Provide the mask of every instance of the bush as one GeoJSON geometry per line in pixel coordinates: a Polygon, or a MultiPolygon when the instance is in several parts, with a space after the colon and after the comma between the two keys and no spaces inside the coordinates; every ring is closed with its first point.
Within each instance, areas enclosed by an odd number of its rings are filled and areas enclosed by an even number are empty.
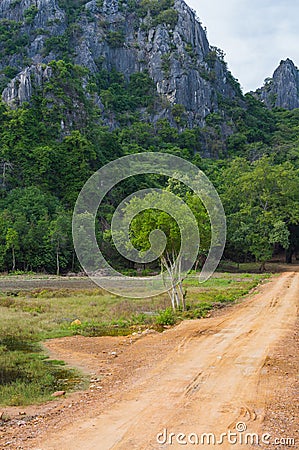
{"type": "Polygon", "coordinates": [[[145,17],[149,11],[152,16],[156,16],[163,11],[168,10],[173,6],[174,2],[173,0],[141,0],[137,12],[140,17],[145,17]]]}
{"type": "Polygon", "coordinates": [[[125,37],[123,32],[121,31],[110,31],[107,36],[107,41],[109,45],[113,48],[117,48],[121,47],[124,43],[125,41],[125,37]]]}
{"type": "Polygon", "coordinates": [[[206,317],[207,313],[213,309],[213,304],[207,302],[203,302],[195,306],[194,310],[192,312],[192,317],[190,318],[199,318],[206,317]]]}
{"type": "Polygon", "coordinates": [[[22,34],[20,31],[23,22],[17,22],[13,20],[1,19],[0,22],[0,56],[11,55],[15,53],[21,53],[24,49],[24,48],[29,42],[29,38],[27,34],[22,34]]]}
{"type": "Polygon", "coordinates": [[[171,64],[170,62],[170,58],[171,54],[169,53],[164,53],[166,54],[162,55],[161,60],[162,60],[161,67],[163,71],[164,72],[166,77],[168,77],[170,73],[171,64]]]}
{"type": "Polygon", "coordinates": [[[175,314],[171,308],[167,308],[166,310],[159,312],[159,314],[156,318],[156,324],[159,325],[174,325],[176,322],[176,318],[175,314]]]}
{"type": "Polygon", "coordinates": [[[172,109],[172,114],[177,124],[182,122],[182,119],[186,111],[184,105],[180,104],[175,104],[172,109]]]}
{"type": "Polygon", "coordinates": [[[38,9],[35,5],[31,5],[28,9],[25,10],[24,15],[25,22],[28,26],[29,25],[33,24],[35,18],[37,13],[38,13],[38,9]]]}
{"type": "Polygon", "coordinates": [[[5,66],[2,71],[2,72],[7,78],[12,79],[16,76],[19,71],[19,70],[14,67],[10,66],[5,66]]]}
{"type": "Polygon", "coordinates": [[[177,23],[178,19],[178,13],[176,10],[172,9],[168,9],[159,13],[158,15],[153,22],[154,27],[155,26],[163,23],[168,25],[172,28],[174,28],[177,23]]]}
{"type": "Polygon", "coordinates": [[[43,53],[45,57],[46,56],[52,51],[59,52],[64,52],[67,50],[68,46],[68,40],[66,34],[59,36],[55,36],[47,38],[45,41],[43,53]]]}

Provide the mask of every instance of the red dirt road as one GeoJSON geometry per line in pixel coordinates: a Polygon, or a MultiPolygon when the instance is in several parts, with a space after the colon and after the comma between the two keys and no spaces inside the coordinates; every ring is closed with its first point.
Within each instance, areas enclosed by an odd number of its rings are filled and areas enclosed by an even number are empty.
{"type": "MultiPolygon", "coordinates": [[[[94,396],[89,406],[77,408],[68,424],[66,410],[63,414],[65,418],[55,430],[53,424],[40,430],[38,440],[32,440],[30,446],[14,447],[47,450],[116,450],[180,448],[210,448],[227,449],[258,448],[254,445],[233,444],[225,435],[222,444],[208,445],[207,440],[201,445],[202,433],[212,433],[218,442],[222,433],[234,432],[239,440],[248,433],[258,433],[260,440],[265,432],[264,417],[269,405],[275,402],[277,392],[281,387],[277,385],[277,377],[269,368],[269,356],[275,347],[294,332],[299,302],[299,272],[285,272],[259,288],[257,293],[239,304],[212,318],[185,322],[175,328],[164,333],[145,336],[125,348],[117,358],[119,389],[111,392],[109,402],[100,390],[94,396]],[[167,443],[163,435],[156,436],[167,429],[167,443]],[[140,355],[141,364],[132,365],[140,355]],[[236,431],[236,424],[247,431],[236,431]]],[[[76,349],[73,338],[50,341],[48,346],[54,356],[99,372],[102,363],[95,351],[88,351],[92,341],[86,340],[76,349]]],[[[269,446],[260,442],[260,448],[287,448],[274,443],[272,435],[269,439],[269,446]]],[[[299,416],[293,418],[292,433],[298,426],[299,416]]],[[[298,434],[297,443],[293,448],[299,448],[298,434]]],[[[93,348],[97,341],[93,339],[93,348]]]]}

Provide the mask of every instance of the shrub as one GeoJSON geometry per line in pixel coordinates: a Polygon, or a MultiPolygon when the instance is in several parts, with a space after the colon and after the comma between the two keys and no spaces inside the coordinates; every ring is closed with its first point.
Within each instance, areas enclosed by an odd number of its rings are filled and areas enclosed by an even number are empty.
{"type": "Polygon", "coordinates": [[[164,72],[166,76],[169,76],[170,72],[170,65],[171,67],[170,60],[170,53],[166,53],[161,57],[162,61],[161,67],[164,72]]]}
{"type": "Polygon", "coordinates": [[[65,34],[60,36],[55,36],[47,38],[45,41],[43,53],[44,53],[44,56],[48,55],[51,51],[59,52],[63,52],[67,50],[68,46],[68,40],[66,35],[65,34]]]}
{"type": "Polygon", "coordinates": [[[182,121],[183,116],[186,111],[184,105],[180,104],[175,104],[172,109],[172,114],[176,122],[177,123],[181,123],[182,121]]]}
{"type": "Polygon", "coordinates": [[[177,23],[178,19],[178,13],[176,10],[172,9],[167,9],[165,10],[160,12],[153,22],[154,27],[155,26],[159,24],[165,24],[170,25],[171,28],[174,28],[177,23]]]}
{"type": "Polygon", "coordinates": [[[159,312],[159,314],[156,318],[156,324],[159,325],[173,325],[176,323],[176,319],[175,314],[171,308],[168,308],[163,311],[159,312]]]}
{"type": "Polygon", "coordinates": [[[25,10],[24,15],[25,22],[28,26],[29,25],[33,24],[35,18],[38,12],[38,10],[37,6],[33,5],[32,5],[27,9],[25,10]]]}
{"type": "Polygon", "coordinates": [[[152,16],[156,16],[163,11],[168,10],[173,6],[174,2],[173,0],[141,0],[137,12],[140,17],[145,17],[149,12],[152,16]]]}
{"type": "Polygon", "coordinates": [[[19,70],[14,67],[10,66],[7,66],[3,68],[2,72],[7,78],[12,79],[17,75],[18,71],[19,70]]]}
{"type": "Polygon", "coordinates": [[[125,37],[123,32],[121,31],[110,31],[107,36],[107,41],[109,45],[113,48],[117,48],[122,46],[123,45],[125,41],[125,37]]]}
{"type": "Polygon", "coordinates": [[[0,57],[6,55],[11,55],[15,53],[21,53],[24,49],[24,47],[29,43],[29,38],[27,34],[21,34],[20,29],[22,25],[22,22],[17,22],[13,20],[1,19],[0,22],[0,57]]]}

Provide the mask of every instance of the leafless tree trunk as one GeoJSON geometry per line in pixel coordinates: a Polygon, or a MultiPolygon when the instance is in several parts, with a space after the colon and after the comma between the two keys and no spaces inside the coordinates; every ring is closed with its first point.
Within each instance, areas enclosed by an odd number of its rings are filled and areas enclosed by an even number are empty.
{"type": "Polygon", "coordinates": [[[56,248],[56,269],[57,267],[56,274],[59,275],[60,275],[60,268],[59,253],[59,243],[56,248]]]}
{"type": "Polygon", "coordinates": [[[7,169],[12,169],[12,167],[13,167],[11,163],[5,161],[3,162],[2,163],[2,187],[5,188],[6,186],[6,175],[7,169]]]}
{"type": "Polygon", "coordinates": [[[13,264],[12,267],[12,271],[15,271],[16,264],[15,253],[15,249],[13,244],[12,246],[12,260],[13,264]]]}
{"type": "Polygon", "coordinates": [[[161,257],[161,269],[165,268],[170,280],[171,287],[167,291],[170,298],[173,310],[175,310],[181,306],[184,311],[186,308],[185,297],[182,285],[181,272],[181,255],[176,256],[173,251],[171,256],[167,253],[161,257]]]}

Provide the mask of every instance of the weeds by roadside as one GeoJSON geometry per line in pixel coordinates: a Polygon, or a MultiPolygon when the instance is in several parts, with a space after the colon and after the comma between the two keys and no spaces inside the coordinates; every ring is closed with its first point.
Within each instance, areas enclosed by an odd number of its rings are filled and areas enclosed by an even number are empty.
{"type": "Polygon", "coordinates": [[[184,283],[187,294],[187,310],[173,312],[169,307],[169,300],[167,294],[149,299],[128,299],[116,297],[98,289],[80,290],[63,289],[53,290],[40,289],[29,292],[0,293],[0,405],[24,405],[48,400],[54,391],[62,389],[67,391],[82,388],[84,384],[84,378],[77,372],[62,366],[56,361],[50,361],[42,351],[39,342],[46,339],[80,334],[86,336],[117,335],[127,335],[139,329],[154,328],[160,331],[186,318],[190,319],[204,317],[213,309],[234,301],[247,293],[263,279],[267,277],[266,275],[244,274],[236,276],[235,274],[218,274],[201,286],[196,277],[192,274],[184,283]]]}

